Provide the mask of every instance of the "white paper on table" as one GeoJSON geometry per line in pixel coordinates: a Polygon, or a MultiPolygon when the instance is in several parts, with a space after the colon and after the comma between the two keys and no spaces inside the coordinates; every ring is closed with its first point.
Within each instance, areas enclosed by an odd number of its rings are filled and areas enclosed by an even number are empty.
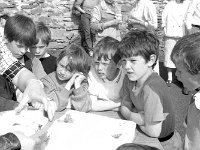
{"type": "Polygon", "coordinates": [[[24,110],[19,114],[15,114],[17,113],[13,110],[9,111],[1,112],[0,115],[0,124],[1,126],[0,131],[0,135],[6,134],[6,133],[14,131],[18,131],[23,132],[26,136],[30,136],[34,134],[43,127],[47,124],[48,120],[47,118],[43,116],[43,111],[41,110],[24,110]]]}
{"type": "Polygon", "coordinates": [[[48,132],[49,138],[50,138],[47,146],[45,150],[65,149],[70,150],[81,150],[79,149],[88,150],[115,150],[119,146],[125,143],[129,143],[134,140],[136,124],[134,122],[125,120],[110,118],[93,114],[69,110],[60,119],[56,120],[50,128],[48,132]],[[67,123],[64,122],[64,118],[69,113],[72,119],[72,123],[69,122],[67,123]]]}

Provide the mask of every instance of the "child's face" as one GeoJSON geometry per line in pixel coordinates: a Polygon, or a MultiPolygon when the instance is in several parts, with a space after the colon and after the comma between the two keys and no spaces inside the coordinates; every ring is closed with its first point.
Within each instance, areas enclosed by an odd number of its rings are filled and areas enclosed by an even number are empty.
{"type": "Polygon", "coordinates": [[[183,65],[184,64],[180,61],[179,61],[175,64],[177,69],[176,72],[177,79],[182,82],[184,87],[189,91],[193,91],[199,87],[200,87],[200,79],[199,81],[200,76],[199,74],[197,75],[191,75],[186,69],[183,65]]]}
{"type": "Polygon", "coordinates": [[[20,42],[13,41],[12,42],[8,42],[7,45],[8,48],[12,53],[14,57],[19,59],[19,58],[23,57],[23,55],[27,52],[28,48],[29,47],[27,47],[23,44],[18,43],[20,42]]]}
{"type": "Polygon", "coordinates": [[[64,57],[58,62],[56,71],[57,75],[57,76],[59,79],[59,80],[63,81],[68,80],[72,77],[74,73],[70,71],[70,68],[66,68],[66,66],[67,66],[69,62],[68,57],[64,56],[66,57],[64,57]]]}
{"type": "Polygon", "coordinates": [[[125,58],[122,59],[124,68],[126,69],[128,78],[129,78],[129,80],[133,81],[137,81],[142,80],[145,76],[145,75],[149,70],[149,63],[145,61],[145,59],[141,56],[131,56],[133,57],[125,58]]]}
{"type": "Polygon", "coordinates": [[[30,48],[30,51],[35,57],[39,58],[43,58],[44,56],[47,52],[47,44],[43,43],[41,40],[41,38],[38,43],[39,44],[37,44],[34,46],[30,48]]]}
{"type": "Polygon", "coordinates": [[[105,79],[109,79],[110,76],[114,76],[110,74],[112,74],[116,72],[116,71],[113,70],[118,68],[116,66],[115,63],[111,63],[111,60],[104,60],[103,56],[99,61],[97,57],[94,57],[94,63],[95,69],[97,73],[98,77],[104,80],[105,79]]]}

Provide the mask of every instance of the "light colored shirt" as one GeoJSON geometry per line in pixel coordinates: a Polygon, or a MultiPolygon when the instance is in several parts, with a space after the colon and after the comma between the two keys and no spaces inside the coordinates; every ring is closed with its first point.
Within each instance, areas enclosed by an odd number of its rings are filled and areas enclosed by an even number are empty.
{"type": "Polygon", "coordinates": [[[200,27],[200,0],[191,0],[190,4],[188,8],[187,15],[185,20],[187,28],[190,29],[192,28],[192,24],[195,25],[199,25],[200,27]]]}
{"type": "Polygon", "coordinates": [[[190,2],[186,1],[182,3],[177,3],[174,1],[170,1],[165,7],[162,14],[162,27],[164,28],[165,36],[169,37],[173,37],[177,38],[182,37],[185,35],[185,26],[184,19],[186,15],[187,11],[187,10],[189,3],[190,2]]]}
{"type": "Polygon", "coordinates": [[[95,7],[94,8],[92,13],[91,24],[91,28],[95,30],[96,32],[96,41],[98,41],[102,38],[108,36],[112,37],[118,40],[121,40],[120,34],[119,27],[118,25],[107,27],[109,28],[103,29],[102,28],[102,23],[104,23],[110,21],[114,19],[119,15],[121,15],[121,7],[116,2],[115,5],[115,12],[109,9],[104,0],[102,0],[100,4],[95,7]]]}
{"type": "Polygon", "coordinates": [[[156,29],[158,25],[157,24],[157,17],[156,8],[152,1],[148,0],[140,0],[134,7],[130,12],[129,14],[130,20],[131,18],[135,19],[134,18],[143,22],[147,22],[148,24],[148,26],[153,27],[155,29],[156,29]]]}
{"type": "Polygon", "coordinates": [[[88,82],[89,82],[89,86],[88,90],[91,95],[97,96],[97,98],[106,100],[110,100],[115,102],[119,102],[120,95],[119,94],[121,88],[123,83],[123,81],[125,74],[125,70],[124,70],[121,68],[116,78],[112,81],[104,81],[98,77],[96,73],[94,68],[92,68],[89,73],[88,82]]]}

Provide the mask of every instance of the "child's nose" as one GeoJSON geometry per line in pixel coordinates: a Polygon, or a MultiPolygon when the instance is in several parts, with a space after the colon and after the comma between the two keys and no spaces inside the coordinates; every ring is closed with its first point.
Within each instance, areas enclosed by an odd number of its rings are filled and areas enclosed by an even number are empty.
{"type": "Polygon", "coordinates": [[[125,67],[125,69],[129,69],[130,67],[130,62],[128,61],[126,61],[124,65],[125,67]]]}
{"type": "Polygon", "coordinates": [[[103,65],[100,63],[98,67],[98,70],[102,70],[103,69],[103,65]]]}
{"type": "Polygon", "coordinates": [[[39,48],[36,48],[35,52],[38,54],[39,52],[40,54],[40,52],[39,48]]]}
{"type": "Polygon", "coordinates": [[[26,48],[22,48],[21,51],[22,54],[25,54],[28,49],[26,48]]]}

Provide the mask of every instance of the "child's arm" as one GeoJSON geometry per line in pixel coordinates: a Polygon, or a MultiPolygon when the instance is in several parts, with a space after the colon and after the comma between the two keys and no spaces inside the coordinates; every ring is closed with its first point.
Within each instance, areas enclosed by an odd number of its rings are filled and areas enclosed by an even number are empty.
{"type": "Polygon", "coordinates": [[[121,20],[116,19],[110,20],[106,22],[102,23],[101,12],[99,9],[101,9],[97,6],[95,7],[94,8],[92,13],[91,24],[91,28],[96,31],[100,31],[99,30],[101,31],[111,26],[115,26],[119,24],[121,20]]]}
{"type": "Polygon", "coordinates": [[[81,74],[75,79],[74,84],[75,90],[74,88],[73,93],[70,98],[71,100],[71,104],[73,109],[74,108],[76,110],[85,112],[89,112],[91,109],[91,101],[88,90],[88,82],[85,76],[81,74]]]}
{"type": "Polygon", "coordinates": [[[53,81],[53,79],[48,75],[41,79],[41,81],[42,81],[44,85],[44,89],[48,97],[52,104],[54,101],[55,105],[55,111],[61,111],[66,108],[66,107],[68,103],[69,96],[71,92],[71,89],[70,91],[66,89],[63,87],[57,87],[54,82],[55,82],[57,81],[53,81]]]}
{"type": "Polygon", "coordinates": [[[134,122],[139,125],[141,130],[147,134],[152,137],[159,137],[162,125],[162,122],[159,122],[152,125],[145,123],[144,114],[144,112],[138,112],[134,111],[134,108],[132,112],[130,108],[128,108],[131,104],[132,103],[124,102],[123,103],[120,110],[122,115],[128,120],[130,120],[134,122]]]}
{"type": "Polygon", "coordinates": [[[123,100],[120,110],[121,114],[128,120],[130,120],[141,126],[142,125],[144,125],[144,113],[142,112],[138,113],[134,107],[131,101],[129,101],[125,99],[129,97],[125,97],[123,100]]]}
{"type": "Polygon", "coordinates": [[[164,121],[169,113],[164,113],[163,111],[163,107],[164,107],[161,101],[162,101],[163,96],[161,93],[161,92],[160,88],[148,85],[143,87],[143,91],[144,111],[144,125],[140,125],[140,129],[148,135],[152,137],[159,137],[162,129],[162,125],[163,121],[164,121]]]}
{"type": "Polygon", "coordinates": [[[90,97],[92,101],[92,110],[95,111],[102,111],[111,110],[118,111],[118,107],[119,108],[121,104],[120,102],[116,103],[111,100],[103,99],[101,99],[94,95],[91,95],[90,97]]]}

